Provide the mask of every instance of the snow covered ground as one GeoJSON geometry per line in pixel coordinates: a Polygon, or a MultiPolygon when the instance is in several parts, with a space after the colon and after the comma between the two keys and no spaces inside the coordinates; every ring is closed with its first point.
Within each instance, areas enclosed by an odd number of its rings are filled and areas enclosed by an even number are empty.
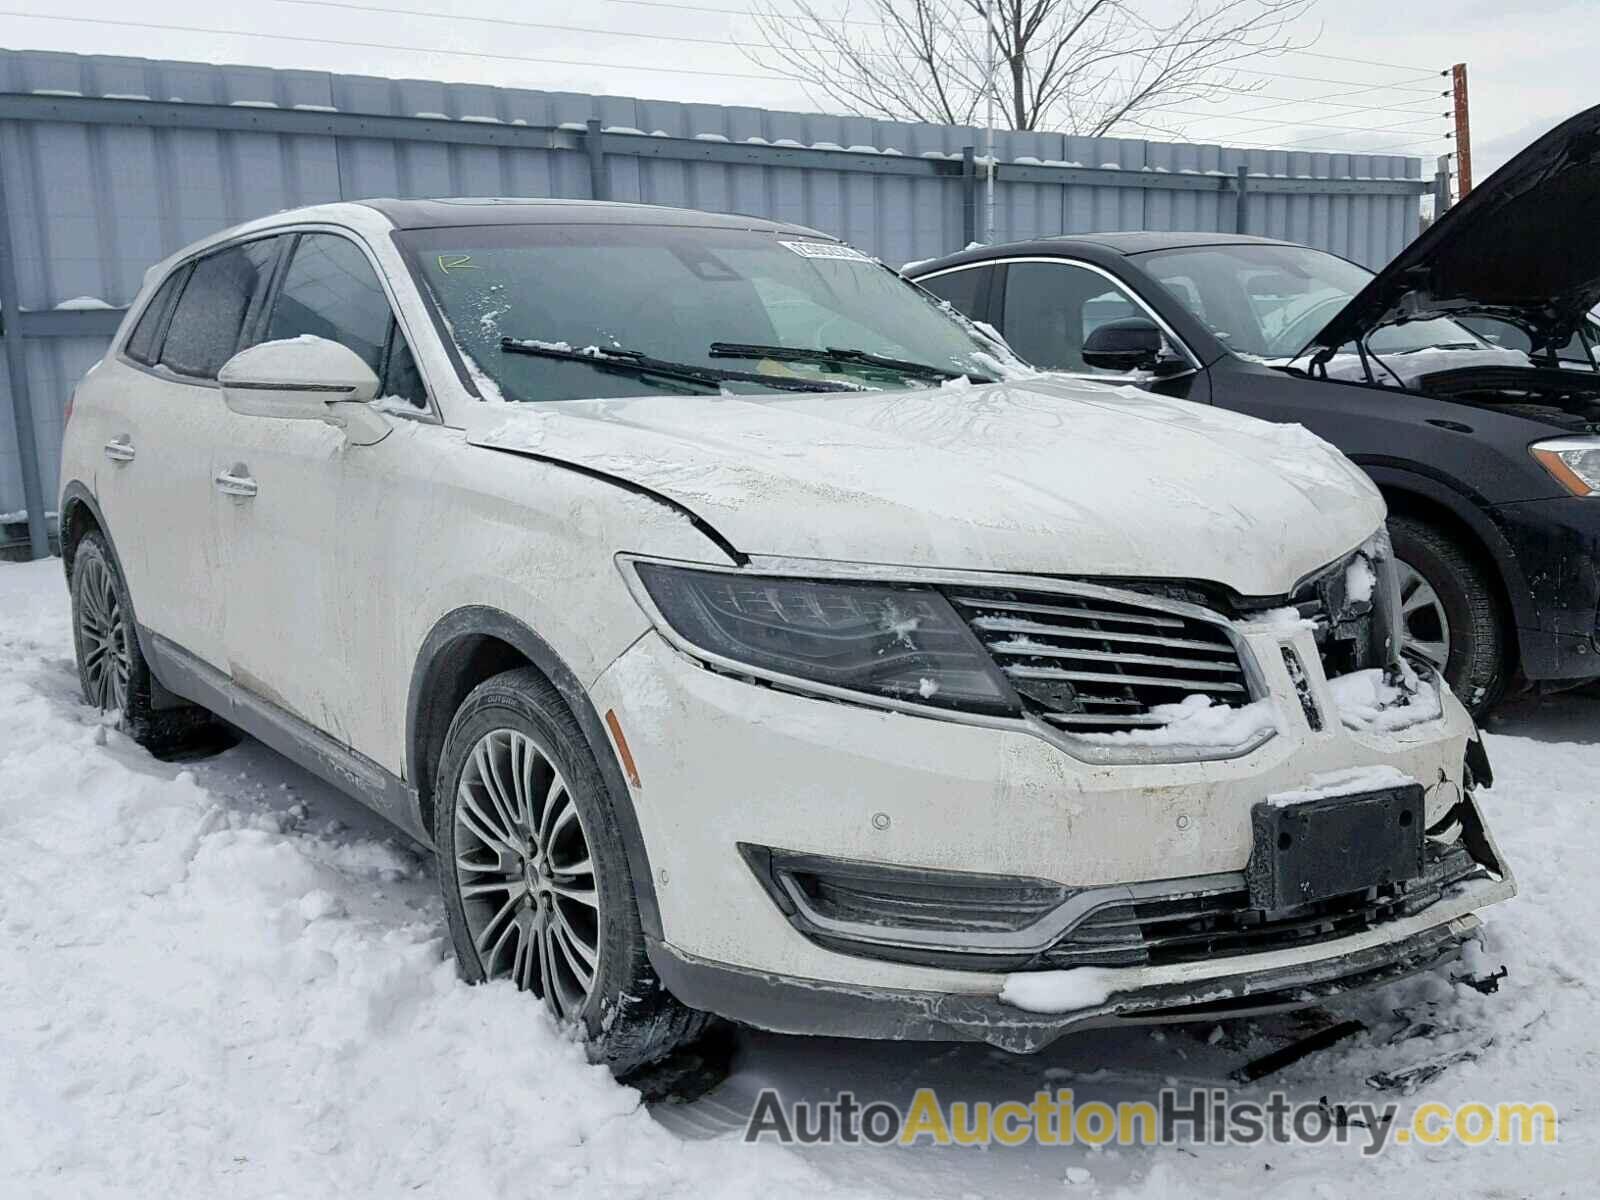
{"type": "Polygon", "coordinates": [[[1595,912],[1600,895],[1600,701],[1578,697],[1515,709],[1494,722],[1488,746],[1500,780],[1488,797],[1489,814],[1523,894],[1491,916],[1486,965],[1510,968],[1497,994],[1487,996],[1438,978],[1411,980],[1334,1010],[1365,1021],[1368,1031],[1241,1091],[1343,1101],[1385,1099],[1366,1079],[1427,1062],[1451,1063],[1407,1101],[1552,1101],[1561,1113],[1558,1147],[1393,1147],[1369,1161],[1353,1147],[905,1149],[745,1146],[739,1137],[758,1090],[773,1085],[791,1100],[851,1092],[903,1104],[917,1086],[935,1085],[946,1098],[1030,1100],[1038,1088],[1073,1087],[1078,1100],[1145,1099],[1166,1082],[1224,1085],[1231,1070],[1307,1028],[1296,1020],[1084,1034],[1028,1058],[975,1046],[860,1044],[747,1034],[730,1080],[697,1103],[646,1109],[507,986],[467,989],[453,977],[427,860],[363,811],[253,741],[189,764],[160,763],[99,722],[79,701],[59,562],[0,566],[0,1197],[525,1195],[656,1196],[1290,1196],[1403,1195],[1414,1197],[1591,1195],[1600,1165],[1600,931],[1595,912]]]}

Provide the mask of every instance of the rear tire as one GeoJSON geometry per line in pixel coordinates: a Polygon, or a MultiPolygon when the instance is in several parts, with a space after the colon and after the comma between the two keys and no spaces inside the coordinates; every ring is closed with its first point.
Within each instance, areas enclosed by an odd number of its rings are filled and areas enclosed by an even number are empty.
{"type": "Polygon", "coordinates": [[[620,1077],[657,1061],[702,1035],[711,1016],[685,1007],[665,990],[648,961],[628,858],[603,775],[575,718],[557,690],[533,668],[518,668],[493,677],[470,692],[448,730],[437,776],[434,833],[444,905],[461,974],[471,984],[502,978],[539,997],[554,1020],[580,1030],[592,1061],[604,1062],[620,1077]]]}
{"type": "Polygon", "coordinates": [[[216,730],[217,720],[208,711],[189,705],[159,710],[153,706],[154,680],[139,643],[128,589],[103,535],[97,531],[86,534],[76,545],[72,559],[71,594],[75,653],[85,702],[104,712],[120,712],[119,727],[142,746],[160,755],[188,746],[200,734],[216,730]]]}
{"type": "Polygon", "coordinates": [[[1416,650],[1427,647],[1423,656],[1441,666],[1448,684],[1475,718],[1480,718],[1502,699],[1509,679],[1507,617],[1489,573],[1449,535],[1431,523],[1409,516],[1391,516],[1387,523],[1397,559],[1402,569],[1402,616],[1404,644],[1416,650]]]}

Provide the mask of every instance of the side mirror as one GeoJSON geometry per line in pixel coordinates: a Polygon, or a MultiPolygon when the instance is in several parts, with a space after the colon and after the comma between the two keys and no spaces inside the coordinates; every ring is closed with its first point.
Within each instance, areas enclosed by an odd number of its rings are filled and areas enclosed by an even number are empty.
{"type": "Polygon", "coordinates": [[[224,364],[218,375],[227,407],[242,415],[287,419],[317,420],[342,428],[351,444],[374,445],[391,431],[391,424],[368,403],[377,397],[380,382],[367,363],[345,345],[310,335],[263,343],[239,352],[224,364]]]}
{"type": "Polygon", "coordinates": [[[1083,340],[1082,355],[1084,362],[1091,367],[1123,373],[1138,371],[1156,371],[1161,365],[1165,343],[1162,333],[1154,323],[1143,317],[1131,317],[1106,322],[1098,326],[1083,340]]]}

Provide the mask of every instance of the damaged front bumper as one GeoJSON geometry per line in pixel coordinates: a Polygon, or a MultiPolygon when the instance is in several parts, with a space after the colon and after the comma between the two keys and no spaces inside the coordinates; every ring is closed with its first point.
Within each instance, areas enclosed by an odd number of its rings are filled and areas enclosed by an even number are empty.
{"type": "MultiPolygon", "coordinates": [[[[1106,972],[1113,990],[1105,1003],[1064,1013],[1041,1014],[1025,1011],[1002,1001],[997,993],[937,993],[847,985],[744,970],[702,960],[661,943],[653,948],[652,961],[667,988],[687,1005],[778,1033],[902,1040],[978,1040],[1015,1053],[1037,1052],[1068,1032],[1119,1025],[1211,1021],[1301,1008],[1344,993],[1380,986],[1453,960],[1482,924],[1469,910],[1441,919],[1433,912],[1361,936],[1304,950],[1243,956],[1188,965],[1183,969],[1131,968],[1106,972]]],[[[1445,904],[1453,910],[1478,908],[1514,894],[1514,885],[1509,878],[1482,881],[1445,904]]]]}
{"type": "Polygon", "coordinates": [[[1314,622],[1270,613],[1232,625],[1274,715],[1274,736],[1230,754],[1182,761],[1097,761],[1053,733],[1006,723],[955,722],[802,695],[702,667],[653,632],[643,636],[590,685],[591,701],[624,731],[634,767],[629,783],[661,921],[650,954],[663,983],[685,1004],[773,1031],[859,1037],[984,1040],[1014,1050],[1035,1050],[1071,1029],[1144,1021],[1196,1020],[1288,1008],[1425,969],[1451,957],[1478,926],[1476,912],[1516,892],[1472,800],[1474,783],[1487,783],[1470,718],[1454,698],[1428,680],[1419,695],[1437,699],[1404,721],[1348,686],[1368,671],[1327,679],[1314,622]],[[1247,885],[1254,806],[1350,771],[1405,777],[1419,791],[1428,845],[1441,853],[1464,845],[1481,870],[1402,878],[1348,904],[1336,894],[1333,908],[1262,909],[1247,885]],[[1086,967],[1109,985],[1104,1002],[1061,1014],[1035,1015],[1000,1000],[1009,980],[1086,967]],[[1179,927],[1195,898],[1212,924],[1199,941],[1179,927]]]}

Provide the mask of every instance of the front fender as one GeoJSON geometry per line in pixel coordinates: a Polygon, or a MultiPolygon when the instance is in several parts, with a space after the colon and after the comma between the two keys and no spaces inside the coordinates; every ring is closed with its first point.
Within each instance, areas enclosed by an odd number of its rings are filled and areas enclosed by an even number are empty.
{"type": "Polygon", "coordinates": [[[1352,459],[1367,472],[1385,493],[1395,492],[1408,493],[1445,510],[1470,531],[1486,554],[1507,595],[1515,624],[1524,629],[1539,628],[1539,611],[1519,558],[1496,513],[1483,497],[1465,489],[1455,480],[1427,472],[1418,465],[1359,455],[1352,459]]]}
{"type": "Polygon", "coordinates": [[[488,639],[508,645],[536,667],[555,686],[575,716],[604,779],[627,853],[642,929],[653,942],[661,938],[661,923],[648,854],[629,790],[610,739],[583,683],[555,649],[528,625],[498,608],[472,604],[454,610],[439,620],[425,638],[413,671],[407,700],[407,778],[414,783],[418,806],[417,823],[432,836],[433,772],[438,753],[465,688],[462,673],[475,667],[468,649],[488,639]]]}

